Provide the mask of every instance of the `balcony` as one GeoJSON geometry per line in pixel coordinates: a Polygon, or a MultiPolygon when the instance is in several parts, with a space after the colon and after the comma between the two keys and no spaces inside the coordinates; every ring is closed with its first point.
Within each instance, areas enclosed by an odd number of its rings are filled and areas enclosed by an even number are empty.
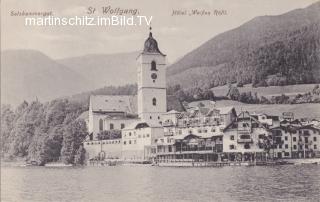
{"type": "Polygon", "coordinates": [[[174,132],[164,132],[164,136],[173,136],[174,134],[174,132]]]}
{"type": "Polygon", "coordinates": [[[240,138],[236,141],[239,143],[253,143],[253,142],[252,138],[246,139],[240,139],[240,138]]]}
{"type": "Polygon", "coordinates": [[[250,134],[251,133],[251,129],[238,129],[238,133],[241,134],[250,134]]]}

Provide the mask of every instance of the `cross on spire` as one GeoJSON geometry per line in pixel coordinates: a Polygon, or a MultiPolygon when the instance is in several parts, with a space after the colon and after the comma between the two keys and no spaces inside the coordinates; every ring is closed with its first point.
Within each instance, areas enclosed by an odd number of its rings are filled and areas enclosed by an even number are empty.
{"type": "Polygon", "coordinates": [[[149,36],[150,37],[152,37],[152,31],[151,33],[152,29],[151,23],[150,22],[149,31],[150,29],[149,36]]]}

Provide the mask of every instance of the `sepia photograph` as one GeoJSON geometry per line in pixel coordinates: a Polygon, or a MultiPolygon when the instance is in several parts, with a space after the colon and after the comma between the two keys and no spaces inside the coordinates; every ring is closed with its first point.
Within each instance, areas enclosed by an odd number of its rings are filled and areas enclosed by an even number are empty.
{"type": "Polygon", "coordinates": [[[1,0],[1,111],[0,144],[1,202],[213,202],[236,202],[240,201],[267,202],[320,202],[320,0],[314,0],[85,0],[1,0]]]}

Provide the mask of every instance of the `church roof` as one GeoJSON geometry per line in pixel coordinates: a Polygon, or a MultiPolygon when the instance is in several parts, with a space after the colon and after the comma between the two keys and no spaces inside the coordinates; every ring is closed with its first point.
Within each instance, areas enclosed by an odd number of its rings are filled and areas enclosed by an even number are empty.
{"type": "Polygon", "coordinates": [[[137,112],[137,108],[136,110],[137,104],[137,100],[136,96],[113,95],[94,95],[90,96],[90,106],[93,112],[123,112],[132,114],[136,114],[137,112]]]}
{"type": "Polygon", "coordinates": [[[153,38],[152,33],[151,31],[149,34],[149,36],[145,42],[144,45],[143,53],[157,53],[162,55],[165,56],[165,54],[164,54],[159,50],[157,41],[153,38]]]}

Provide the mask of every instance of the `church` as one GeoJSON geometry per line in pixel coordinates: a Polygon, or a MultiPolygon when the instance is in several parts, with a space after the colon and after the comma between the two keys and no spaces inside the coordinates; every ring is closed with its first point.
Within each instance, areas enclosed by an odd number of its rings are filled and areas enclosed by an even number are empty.
{"type": "Polygon", "coordinates": [[[117,158],[125,160],[143,161],[151,158],[153,154],[152,142],[165,134],[162,126],[163,116],[167,111],[166,78],[166,55],[161,52],[156,41],[153,37],[151,29],[149,35],[145,42],[143,50],[137,58],[138,90],[137,96],[124,96],[94,95],[90,96],[88,125],[89,137],[84,143],[85,148],[88,154],[90,159],[103,156],[103,158],[117,158]],[[114,138],[103,138],[107,131],[112,134],[108,136],[114,138]]]}

